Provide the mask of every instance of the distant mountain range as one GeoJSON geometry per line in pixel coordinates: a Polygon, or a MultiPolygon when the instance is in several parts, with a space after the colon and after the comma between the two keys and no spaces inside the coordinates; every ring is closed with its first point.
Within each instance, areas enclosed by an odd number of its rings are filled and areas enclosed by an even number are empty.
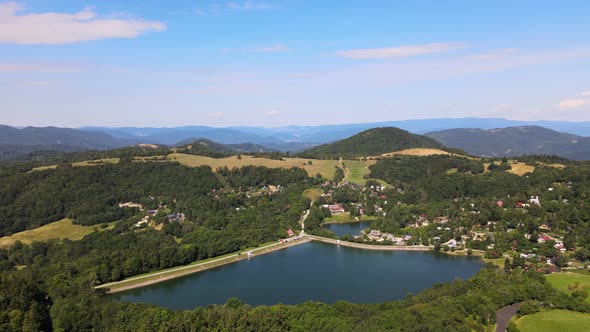
{"type": "Polygon", "coordinates": [[[444,145],[428,137],[410,133],[402,129],[391,127],[386,127],[382,128],[375,128],[364,131],[353,136],[339,141],[319,146],[302,152],[301,155],[307,158],[327,158],[350,157],[355,157],[378,156],[386,153],[408,149],[417,148],[431,148],[440,149],[445,148],[444,145]]]}
{"type": "Polygon", "coordinates": [[[89,150],[103,150],[117,148],[134,144],[139,143],[138,139],[119,139],[105,133],[84,131],[66,128],[48,127],[39,128],[37,127],[27,127],[20,129],[4,125],[0,125],[0,160],[5,159],[18,159],[26,155],[34,154],[38,156],[49,154],[51,151],[56,152],[77,152],[89,150]]]}
{"type": "MultiPolygon", "coordinates": [[[[517,155],[521,153],[549,153],[575,159],[590,159],[585,148],[590,134],[590,122],[539,121],[535,122],[517,121],[493,118],[464,118],[460,119],[430,119],[335,125],[305,126],[292,126],[276,128],[250,127],[239,127],[217,128],[205,126],[190,126],[167,128],[122,127],[118,128],[96,127],[86,127],[75,129],[50,127],[38,128],[33,127],[17,128],[0,125],[0,159],[16,159],[43,151],[42,155],[50,151],[67,152],[110,149],[142,143],[159,144],[174,146],[179,143],[193,141],[200,138],[227,145],[250,143],[255,150],[261,147],[266,151],[273,150],[296,153],[324,144],[348,138],[368,129],[380,127],[396,127],[417,134],[425,134],[450,147],[462,149],[477,155],[517,155]],[[553,129],[552,134],[545,133],[532,137],[520,137],[516,132],[513,136],[501,135],[503,139],[495,138],[490,130],[495,128],[516,127],[524,128],[531,125],[553,129]],[[463,129],[471,130],[467,134],[463,129]],[[576,141],[579,143],[566,143],[576,141]]],[[[243,148],[246,153],[249,148],[243,148]]]]}
{"type": "Polygon", "coordinates": [[[554,155],[575,160],[590,160],[590,137],[584,137],[567,133],[558,132],[553,130],[537,126],[521,126],[498,129],[453,129],[427,133],[426,136],[430,137],[447,146],[464,150],[472,155],[498,157],[506,156],[511,157],[529,154],[546,155],[554,155]]]}
{"type": "Polygon", "coordinates": [[[590,122],[540,121],[519,121],[496,118],[463,118],[455,119],[442,118],[438,119],[426,119],[350,124],[307,126],[292,126],[272,128],[241,126],[222,128],[217,128],[205,126],[190,126],[166,128],[149,128],[127,127],[116,128],[94,127],[79,128],[84,131],[103,132],[118,138],[131,139],[138,139],[155,143],[172,145],[189,138],[204,138],[224,144],[231,144],[248,142],[262,145],[283,151],[301,151],[316,145],[332,142],[346,138],[372,128],[383,127],[396,127],[417,134],[421,134],[449,129],[466,128],[473,128],[488,129],[523,126],[540,126],[558,131],[581,136],[590,136],[590,122]]]}

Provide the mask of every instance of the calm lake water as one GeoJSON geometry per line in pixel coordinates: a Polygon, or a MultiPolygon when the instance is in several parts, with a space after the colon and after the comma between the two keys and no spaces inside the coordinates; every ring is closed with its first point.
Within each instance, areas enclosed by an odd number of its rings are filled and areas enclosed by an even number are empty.
{"type": "Polygon", "coordinates": [[[116,299],[129,302],[141,302],[153,304],[173,309],[189,309],[210,304],[222,304],[232,297],[236,297],[250,305],[295,304],[311,301],[330,303],[340,300],[344,300],[358,303],[379,303],[403,298],[409,293],[417,293],[438,283],[449,282],[456,278],[467,279],[479,271],[485,264],[477,257],[456,257],[430,252],[386,251],[371,251],[337,246],[323,243],[310,242],[296,246],[176,279],[112,295],[116,299]]]}
{"type": "Polygon", "coordinates": [[[335,224],[330,224],[324,225],[324,228],[329,230],[333,232],[338,236],[342,236],[347,234],[352,235],[360,235],[362,230],[370,226],[372,222],[368,221],[362,221],[360,222],[345,223],[335,224]]]}

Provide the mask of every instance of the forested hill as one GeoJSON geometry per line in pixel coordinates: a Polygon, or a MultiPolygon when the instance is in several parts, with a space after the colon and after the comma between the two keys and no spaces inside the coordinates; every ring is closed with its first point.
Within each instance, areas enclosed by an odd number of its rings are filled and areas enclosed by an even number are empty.
{"type": "Polygon", "coordinates": [[[590,160],[590,138],[560,132],[537,126],[522,126],[499,129],[485,130],[481,129],[454,129],[427,133],[426,135],[450,147],[461,149],[473,155],[498,157],[507,156],[519,156],[527,154],[546,155],[555,155],[574,160],[590,160]]]}
{"type": "Polygon", "coordinates": [[[19,159],[33,159],[33,157],[51,155],[50,151],[59,152],[74,152],[92,150],[104,150],[122,147],[142,142],[137,138],[125,139],[116,138],[108,134],[100,132],[83,131],[69,128],[47,127],[28,127],[21,129],[3,125],[0,125],[0,160],[19,159]]]}
{"type": "Polygon", "coordinates": [[[269,149],[261,145],[251,143],[231,144],[222,144],[203,138],[198,139],[192,139],[184,140],[176,144],[178,148],[177,152],[211,157],[216,158],[224,157],[241,153],[253,153],[274,152],[278,150],[269,149]]]}
{"type": "Polygon", "coordinates": [[[332,143],[322,145],[305,151],[300,155],[307,158],[325,158],[354,157],[375,156],[391,152],[414,148],[431,148],[440,149],[445,148],[444,145],[430,138],[424,136],[413,134],[407,131],[394,127],[373,128],[362,132],[349,138],[332,143]]]}

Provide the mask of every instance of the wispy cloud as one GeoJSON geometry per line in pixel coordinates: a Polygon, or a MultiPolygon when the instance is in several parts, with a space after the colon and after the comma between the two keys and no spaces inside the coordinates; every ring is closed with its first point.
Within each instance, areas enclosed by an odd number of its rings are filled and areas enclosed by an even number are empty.
{"type": "Polygon", "coordinates": [[[224,5],[227,9],[235,11],[260,11],[274,9],[275,7],[265,2],[246,0],[248,1],[236,2],[228,2],[224,5]]]}
{"type": "Polygon", "coordinates": [[[7,63],[0,63],[0,73],[78,73],[85,72],[90,70],[90,68],[82,66],[74,65],[63,65],[41,64],[29,64],[7,63]]]}
{"type": "Polygon", "coordinates": [[[399,104],[395,102],[390,102],[388,103],[384,106],[388,109],[394,110],[399,108],[399,104]]]}
{"type": "Polygon", "coordinates": [[[258,51],[268,53],[280,52],[287,51],[288,49],[285,45],[281,44],[274,44],[276,45],[271,45],[273,46],[259,48],[258,51]]]}
{"type": "Polygon", "coordinates": [[[578,97],[576,98],[565,99],[557,104],[556,107],[562,110],[579,108],[588,105],[590,105],[590,91],[586,91],[581,93],[580,94],[581,98],[578,97]]]}
{"type": "Polygon", "coordinates": [[[276,53],[288,51],[290,49],[284,45],[279,43],[273,45],[261,47],[253,47],[231,48],[226,47],[220,50],[224,53],[238,52],[245,53],[276,53]]]}
{"type": "Polygon", "coordinates": [[[512,105],[504,103],[502,104],[496,105],[496,107],[494,109],[499,112],[509,110],[512,108],[512,105]]]}
{"type": "Polygon", "coordinates": [[[214,113],[209,113],[208,116],[210,118],[220,118],[224,117],[225,114],[222,112],[212,112],[214,113]]]}
{"type": "Polygon", "coordinates": [[[278,110],[276,109],[272,109],[274,110],[271,110],[267,112],[265,112],[265,115],[269,116],[273,117],[271,116],[276,116],[281,114],[282,113],[278,110]]]}
{"type": "Polygon", "coordinates": [[[47,86],[51,84],[51,82],[49,81],[29,81],[27,82],[22,82],[18,85],[28,87],[47,86]]]}
{"type": "Polygon", "coordinates": [[[384,48],[362,49],[356,49],[340,51],[337,51],[336,54],[342,57],[352,59],[382,59],[403,58],[415,56],[431,54],[451,51],[461,49],[467,46],[465,43],[429,43],[431,44],[413,45],[409,45],[384,48]]]}
{"type": "Polygon", "coordinates": [[[519,51],[519,49],[515,48],[503,48],[505,49],[501,49],[486,53],[482,53],[473,55],[466,56],[465,59],[468,60],[495,60],[515,53],[519,51]]]}
{"type": "Polygon", "coordinates": [[[587,100],[580,98],[571,98],[573,99],[568,99],[564,100],[557,104],[557,108],[562,109],[567,109],[578,108],[583,106],[587,104],[587,100]]]}
{"type": "Polygon", "coordinates": [[[39,13],[23,13],[27,8],[19,3],[9,2],[0,4],[0,43],[27,45],[36,44],[63,44],[113,38],[134,38],[147,31],[162,31],[166,29],[165,23],[155,21],[148,21],[141,19],[125,18],[99,17],[90,7],[75,13],[57,13],[53,12],[39,13]]]}

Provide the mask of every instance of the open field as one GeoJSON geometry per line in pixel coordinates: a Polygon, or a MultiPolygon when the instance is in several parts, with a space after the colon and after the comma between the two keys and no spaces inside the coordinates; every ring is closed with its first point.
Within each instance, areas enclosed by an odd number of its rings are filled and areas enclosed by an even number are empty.
{"type": "Polygon", "coordinates": [[[447,152],[439,149],[425,148],[416,148],[412,149],[408,149],[384,154],[381,156],[388,157],[395,155],[401,155],[420,156],[443,155],[447,155],[451,154],[447,152]]]}
{"type": "Polygon", "coordinates": [[[346,180],[352,183],[360,185],[365,185],[367,179],[364,178],[364,176],[370,174],[369,166],[374,164],[377,162],[374,160],[360,161],[346,160],[342,160],[344,165],[350,172],[348,177],[346,180]]]}
{"type": "Polygon", "coordinates": [[[565,310],[549,310],[530,315],[524,316],[517,320],[516,323],[520,331],[525,332],[563,331],[590,331],[590,314],[576,312],[565,310]]]}
{"type": "Polygon", "coordinates": [[[322,189],[316,188],[309,188],[311,189],[307,189],[303,192],[303,196],[308,198],[312,200],[313,201],[319,198],[324,192],[322,189]]]}
{"type": "Polygon", "coordinates": [[[106,158],[104,159],[100,159],[87,161],[77,162],[72,163],[72,166],[77,167],[88,166],[92,166],[110,163],[115,164],[119,162],[120,158],[106,158]]]}
{"type": "MultiPolygon", "coordinates": [[[[590,275],[587,275],[569,272],[563,272],[561,273],[557,273],[551,274],[546,276],[547,281],[555,288],[566,293],[570,294],[576,290],[584,290],[590,294],[590,275]]],[[[586,301],[590,303],[590,298],[587,298],[586,301]]]]}
{"type": "MultiPolygon", "coordinates": [[[[62,239],[66,238],[72,240],[79,240],[96,229],[100,229],[99,225],[89,226],[82,226],[73,224],[71,219],[62,219],[62,220],[39,227],[34,229],[21,232],[8,236],[0,238],[0,248],[8,248],[18,240],[24,244],[29,244],[35,241],[43,241],[51,239],[62,239]]],[[[109,228],[113,227],[115,223],[109,223],[109,228]]]]}
{"type": "Polygon", "coordinates": [[[323,177],[331,180],[334,176],[335,172],[335,166],[340,165],[338,160],[314,160],[299,158],[285,158],[285,160],[277,160],[262,158],[256,158],[246,155],[242,155],[240,160],[235,156],[217,159],[201,156],[177,153],[168,155],[168,159],[172,161],[177,161],[182,164],[187,166],[194,167],[204,165],[210,166],[214,171],[218,168],[223,167],[234,168],[232,167],[255,166],[263,166],[271,168],[284,168],[299,167],[305,169],[310,176],[314,176],[319,172],[323,177]],[[307,162],[311,160],[311,165],[307,162]]]}
{"type": "Polygon", "coordinates": [[[511,162],[510,164],[512,168],[512,169],[507,172],[509,172],[517,175],[522,176],[527,173],[531,173],[535,170],[535,166],[526,165],[525,163],[517,162],[511,162]]]}
{"type": "Polygon", "coordinates": [[[33,168],[31,171],[41,171],[51,169],[56,169],[57,167],[57,165],[48,165],[46,166],[42,166],[33,168]]]}
{"type": "MultiPolygon", "coordinates": [[[[109,163],[114,164],[119,162],[119,158],[104,158],[106,159],[101,159],[85,161],[77,162],[72,163],[71,165],[75,167],[92,166],[100,165],[109,163]]],[[[32,169],[32,171],[40,171],[49,169],[53,169],[57,168],[57,165],[46,165],[48,166],[43,166],[37,167],[32,169]]]]}

